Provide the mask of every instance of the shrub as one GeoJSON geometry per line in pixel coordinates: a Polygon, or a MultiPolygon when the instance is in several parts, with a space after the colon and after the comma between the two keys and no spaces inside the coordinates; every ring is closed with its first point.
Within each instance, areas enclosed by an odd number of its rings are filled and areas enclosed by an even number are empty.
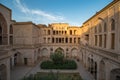
{"type": "Polygon", "coordinates": [[[65,60],[64,62],[66,69],[76,69],[77,67],[77,65],[75,61],[73,60],[65,60]]]}
{"type": "Polygon", "coordinates": [[[40,67],[43,69],[76,69],[77,67],[77,65],[75,61],[73,60],[64,60],[64,55],[60,49],[58,49],[54,52],[56,53],[51,54],[50,59],[51,57],[52,61],[48,61],[48,60],[41,63],[40,67]]]}
{"type": "Polygon", "coordinates": [[[62,64],[55,64],[51,61],[46,61],[42,62],[40,66],[41,66],[42,69],[76,69],[77,67],[77,65],[75,61],[73,60],[64,60],[62,64]]]}
{"type": "Polygon", "coordinates": [[[42,62],[40,66],[41,66],[42,69],[52,69],[53,66],[51,65],[54,65],[52,61],[47,61],[49,60],[42,62]]]}

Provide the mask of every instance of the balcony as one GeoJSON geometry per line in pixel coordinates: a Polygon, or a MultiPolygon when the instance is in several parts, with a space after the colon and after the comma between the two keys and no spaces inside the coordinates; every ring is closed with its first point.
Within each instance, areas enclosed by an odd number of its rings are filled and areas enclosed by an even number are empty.
{"type": "Polygon", "coordinates": [[[105,50],[100,49],[93,47],[92,47],[88,45],[82,45],[81,43],[80,48],[82,49],[90,51],[93,53],[103,57],[107,59],[111,59],[111,60],[116,62],[119,63],[120,63],[120,54],[114,53],[116,52],[112,52],[105,50]]]}
{"type": "Polygon", "coordinates": [[[9,45],[0,45],[0,51],[9,50],[13,47],[9,45]]]}

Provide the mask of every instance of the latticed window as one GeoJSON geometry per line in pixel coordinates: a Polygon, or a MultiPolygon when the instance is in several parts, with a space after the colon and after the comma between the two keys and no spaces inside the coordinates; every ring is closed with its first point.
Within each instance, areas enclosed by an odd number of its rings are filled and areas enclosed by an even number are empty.
{"type": "Polygon", "coordinates": [[[106,48],[107,36],[108,35],[104,34],[104,48],[106,48]]]}
{"type": "Polygon", "coordinates": [[[99,47],[102,47],[102,35],[99,35],[99,47]]]}
{"type": "Polygon", "coordinates": [[[65,34],[67,34],[67,31],[65,31],[65,34]]]}
{"type": "Polygon", "coordinates": [[[2,45],[2,27],[0,23],[0,45],[2,45]]]}
{"type": "Polygon", "coordinates": [[[78,38],[78,43],[80,43],[80,38],[78,38]]]}
{"type": "Polygon", "coordinates": [[[58,35],[58,31],[56,31],[57,36],[58,35]]]}
{"type": "Polygon", "coordinates": [[[46,38],[44,38],[44,43],[46,43],[46,38]]]}
{"type": "Polygon", "coordinates": [[[44,30],[44,34],[46,35],[46,30],[44,30]]]}
{"type": "Polygon", "coordinates": [[[102,47],[102,35],[99,35],[99,47],[102,47]]]}
{"type": "Polygon", "coordinates": [[[93,32],[97,33],[97,29],[96,25],[94,29],[95,31],[93,32]]]}
{"type": "Polygon", "coordinates": [[[10,40],[9,39],[11,46],[13,43],[13,36],[9,36],[11,37],[9,38],[10,40]]]}
{"type": "Polygon", "coordinates": [[[95,35],[95,46],[97,46],[97,35],[95,35]]]}
{"type": "Polygon", "coordinates": [[[115,30],[115,20],[113,19],[111,19],[111,30],[115,30]]]}
{"type": "Polygon", "coordinates": [[[74,30],[74,35],[76,35],[76,30],[74,30]]]}
{"type": "Polygon", "coordinates": [[[72,38],[70,38],[70,43],[72,43],[72,38]]]}
{"type": "Polygon", "coordinates": [[[55,31],[53,31],[53,35],[55,35],[55,31]]]}
{"type": "Polygon", "coordinates": [[[64,43],[64,38],[62,38],[62,43],[64,43]]]}
{"type": "Polygon", "coordinates": [[[59,43],[63,42],[62,41],[61,37],[60,39],[59,37],[59,43]]]}
{"type": "Polygon", "coordinates": [[[0,36],[2,33],[2,28],[0,24],[0,36]]]}
{"type": "Polygon", "coordinates": [[[114,49],[115,47],[115,34],[113,32],[111,35],[111,49],[114,49]]]}
{"type": "Polygon", "coordinates": [[[52,38],[52,43],[54,43],[54,38],[52,38]]]}
{"type": "Polygon", "coordinates": [[[11,24],[10,27],[10,34],[13,34],[13,28],[11,24]]]}
{"type": "Polygon", "coordinates": [[[68,48],[66,48],[66,51],[68,51],[68,48]]]}
{"type": "Polygon", "coordinates": [[[50,35],[50,30],[48,30],[48,35],[50,35]]]}
{"type": "Polygon", "coordinates": [[[70,30],[70,35],[72,35],[72,30],[70,30]]]}
{"type": "Polygon", "coordinates": [[[51,51],[53,51],[53,48],[50,48],[51,51]]]}
{"type": "Polygon", "coordinates": [[[62,34],[64,34],[64,31],[62,31],[62,34]]]}
{"type": "Polygon", "coordinates": [[[99,32],[102,32],[102,27],[100,23],[99,26],[99,32]]]}
{"type": "Polygon", "coordinates": [[[107,30],[107,25],[105,21],[104,26],[104,32],[108,31],[107,30]]]}
{"type": "Polygon", "coordinates": [[[76,38],[74,38],[74,43],[76,43],[76,38]]]}
{"type": "Polygon", "coordinates": [[[86,34],[85,37],[86,40],[89,41],[89,34],[86,34]]]}
{"type": "Polygon", "coordinates": [[[66,43],[68,43],[68,38],[66,38],[66,43]]]}
{"type": "Polygon", "coordinates": [[[48,43],[50,43],[50,38],[48,38],[48,43]]]}
{"type": "Polygon", "coordinates": [[[56,38],[56,42],[57,44],[59,40],[57,39],[59,38],[56,38]]]}

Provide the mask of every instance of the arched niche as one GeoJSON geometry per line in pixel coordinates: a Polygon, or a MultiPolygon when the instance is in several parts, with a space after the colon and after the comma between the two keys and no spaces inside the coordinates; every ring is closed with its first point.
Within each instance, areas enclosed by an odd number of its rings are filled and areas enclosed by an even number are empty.
{"type": "Polygon", "coordinates": [[[0,13],[0,45],[7,45],[8,43],[8,34],[7,29],[8,31],[7,24],[7,23],[3,15],[0,13]]]}

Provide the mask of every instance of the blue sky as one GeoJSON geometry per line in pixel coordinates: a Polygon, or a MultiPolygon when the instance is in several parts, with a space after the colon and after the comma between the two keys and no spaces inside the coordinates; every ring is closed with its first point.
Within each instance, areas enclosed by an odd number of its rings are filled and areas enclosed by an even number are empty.
{"type": "Polygon", "coordinates": [[[19,21],[23,22],[24,21],[31,21],[37,24],[47,24],[61,22],[69,23],[70,25],[74,25],[81,26],[83,22],[84,22],[108,4],[114,0],[0,0],[0,4],[1,3],[6,6],[10,8],[12,11],[12,19],[18,21],[19,23],[19,21]]]}

